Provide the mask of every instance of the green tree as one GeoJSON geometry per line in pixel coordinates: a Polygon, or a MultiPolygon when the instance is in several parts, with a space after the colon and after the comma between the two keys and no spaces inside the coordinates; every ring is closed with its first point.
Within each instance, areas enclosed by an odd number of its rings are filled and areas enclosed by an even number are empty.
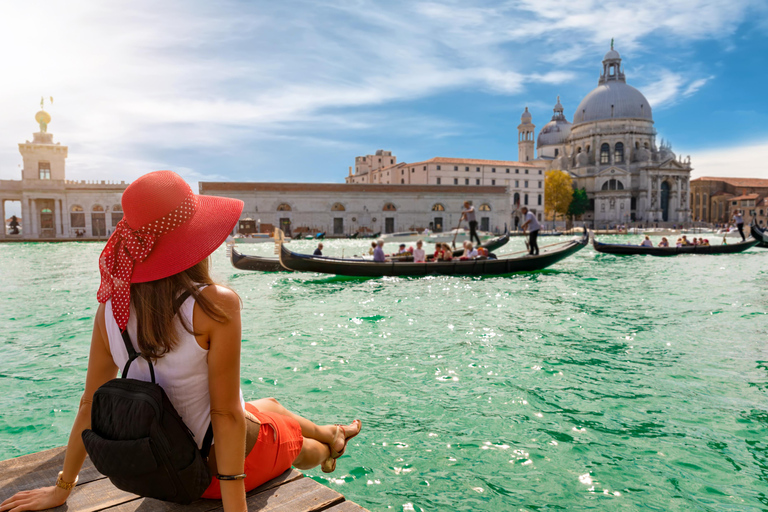
{"type": "Polygon", "coordinates": [[[569,173],[559,170],[551,170],[546,173],[544,186],[545,190],[545,214],[550,218],[556,219],[558,214],[564,217],[567,213],[573,197],[572,179],[569,173]]]}
{"type": "Polygon", "coordinates": [[[578,217],[584,215],[588,209],[589,205],[589,201],[586,190],[582,188],[577,188],[573,190],[572,199],[567,212],[567,215],[572,218],[578,217]]]}

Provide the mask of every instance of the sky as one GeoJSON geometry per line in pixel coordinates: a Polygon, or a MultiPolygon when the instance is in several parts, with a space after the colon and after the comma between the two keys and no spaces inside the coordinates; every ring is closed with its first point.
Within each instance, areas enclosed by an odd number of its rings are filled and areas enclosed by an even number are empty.
{"type": "Polygon", "coordinates": [[[558,94],[569,120],[581,99],[597,85],[602,59],[613,37],[623,60],[627,81],[645,94],[652,107],[658,137],[670,141],[674,152],[692,158],[693,176],[744,176],[768,178],[768,112],[765,89],[768,72],[768,3],[763,0],[646,0],[638,2],[582,0],[452,1],[389,0],[231,1],[23,1],[0,5],[0,179],[20,179],[19,143],[31,139],[41,95],[55,101],[45,109],[53,116],[48,128],[58,142],[69,146],[67,179],[130,180],[155,169],[175,169],[194,186],[200,181],[273,181],[342,182],[356,156],[390,149],[400,161],[420,161],[434,156],[517,160],[517,127],[526,105],[539,129],[549,120],[558,94]]]}

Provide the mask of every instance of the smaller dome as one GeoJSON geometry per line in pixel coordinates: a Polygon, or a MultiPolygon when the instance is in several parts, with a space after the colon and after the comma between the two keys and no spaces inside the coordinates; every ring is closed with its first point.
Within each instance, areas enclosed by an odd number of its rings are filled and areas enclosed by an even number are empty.
{"type": "Polygon", "coordinates": [[[605,55],[603,60],[613,60],[620,59],[620,54],[616,51],[614,49],[610,49],[605,55]]]}
{"type": "Polygon", "coordinates": [[[521,121],[523,124],[527,124],[531,122],[532,120],[532,116],[528,110],[528,108],[526,105],[525,110],[521,116],[521,121]]]}

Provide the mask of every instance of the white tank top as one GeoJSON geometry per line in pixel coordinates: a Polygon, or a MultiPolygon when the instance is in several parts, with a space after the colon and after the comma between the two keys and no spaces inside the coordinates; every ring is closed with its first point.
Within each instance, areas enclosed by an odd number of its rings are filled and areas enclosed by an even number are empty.
{"type": "MultiPolygon", "coordinates": [[[[175,320],[179,340],[176,346],[153,364],[157,383],[164,389],[174,407],[193,434],[199,448],[202,447],[202,442],[211,420],[207,355],[208,351],[199,346],[194,336],[185,330],[177,316],[182,314],[188,326],[193,326],[194,297],[190,296],[182,305],[175,320]]],[[[105,322],[112,357],[121,373],[128,359],[128,354],[119,328],[113,316],[111,300],[107,300],[105,311],[105,322]]],[[[129,378],[150,382],[151,378],[147,361],[140,357],[131,364],[128,374],[129,378]]],[[[136,316],[132,306],[127,328],[133,345],[138,353],[136,316]]],[[[241,389],[240,394],[241,405],[244,409],[244,401],[241,389]]]]}

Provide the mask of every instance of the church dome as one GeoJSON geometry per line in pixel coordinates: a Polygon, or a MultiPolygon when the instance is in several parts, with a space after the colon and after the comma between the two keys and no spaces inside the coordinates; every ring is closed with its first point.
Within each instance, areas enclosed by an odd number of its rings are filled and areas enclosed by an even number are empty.
{"type": "Polygon", "coordinates": [[[556,104],[554,108],[554,114],[551,121],[549,122],[541,129],[537,138],[537,148],[550,145],[559,145],[564,144],[570,133],[571,128],[571,124],[565,117],[563,113],[563,107],[558,96],[556,104]]]}
{"type": "Polygon", "coordinates": [[[574,115],[574,124],[613,119],[632,118],[653,121],[651,107],[644,95],[639,91],[626,83],[625,75],[621,67],[621,59],[618,52],[612,48],[604,57],[603,64],[603,72],[600,77],[598,87],[585,96],[577,108],[574,115]]]}

